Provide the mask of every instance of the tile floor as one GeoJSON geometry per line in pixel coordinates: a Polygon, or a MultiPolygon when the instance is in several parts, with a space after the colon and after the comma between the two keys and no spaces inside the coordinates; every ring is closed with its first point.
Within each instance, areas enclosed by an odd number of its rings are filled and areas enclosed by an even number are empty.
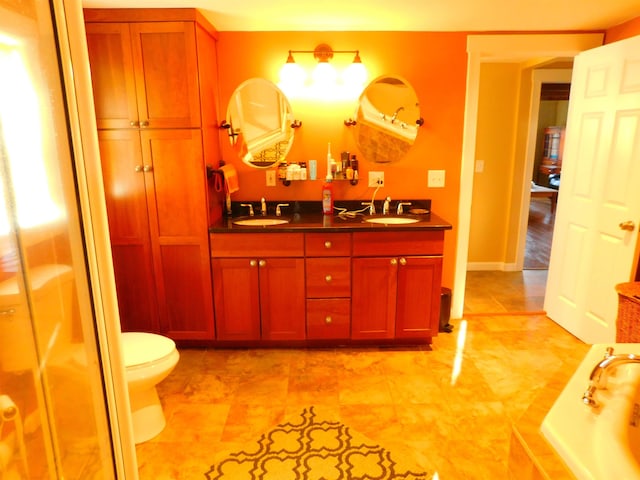
{"type": "Polygon", "coordinates": [[[485,271],[471,271],[467,273],[464,308],[464,315],[472,315],[503,314],[507,313],[516,314],[526,312],[543,314],[544,297],[548,270],[524,270],[517,272],[485,271]]]}
{"type": "Polygon", "coordinates": [[[217,452],[238,450],[257,439],[261,433],[312,405],[331,411],[344,423],[390,450],[412,452],[417,467],[439,472],[439,479],[506,479],[511,423],[522,415],[555,373],[583,357],[588,347],[542,315],[505,315],[469,317],[462,347],[458,348],[458,335],[465,330],[460,320],[453,320],[454,333],[437,335],[431,347],[409,348],[374,348],[239,350],[181,349],[181,359],[173,373],[158,387],[168,420],[167,428],[156,438],[137,447],[141,479],[203,479],[217,452]],[[451,381],[457,352],[462,360],[459,376],[451,381]]]}

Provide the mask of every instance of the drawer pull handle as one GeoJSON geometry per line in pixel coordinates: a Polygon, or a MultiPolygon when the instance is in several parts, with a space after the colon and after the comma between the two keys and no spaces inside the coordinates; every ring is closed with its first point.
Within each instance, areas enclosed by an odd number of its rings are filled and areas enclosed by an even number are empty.
{"type": "Polygon", "coordinates": [[[325,323],[327,324],[331,324],[332,322],[332,317],[328,315],[328,316],[325,317],[325,323]]]}
{"type": "Polygon", "coordinates": [[[257,261],[255,260],[250,260],[250,265],[251,267],[255,267],[257,265],[257,261]]]}
{"type": "Polygon", "coordinates": [[[403,266],[407,264],[407,260],[405,258],[401,257],[399,261],[400,265],[404,265],[403,266]]]}
{"type": "Polygon", "coordinates": [[[16,309],[14,308],[7,308],[9,309],[0,310],[0,316],[8,316],[13,315],[16,313],[16,309]]]}
{"type": "Polygon", "coordinates": [[[325,281],[328,283],[330,283],[332,280],[332,276],[330,275],[326,275],[325,277],[325,281]]]}
{"type": "Polygon", "coordinates": [[[325,241],[324,244],[325,248],[329,249],[332,248],[332,242],[330,241],[325,241]]]}
{"type": "Polygon", "coordinates": [[[394,258],[390,260],[390,264],[395,266],[396,264],[397,266],[397,259],[394,258]]]}
{"type": "Polygon", "coordinates": [[[266,265],[266,261],[264,260],[260,260],[259,263],[259,267],[265,267],[266,265]]]}

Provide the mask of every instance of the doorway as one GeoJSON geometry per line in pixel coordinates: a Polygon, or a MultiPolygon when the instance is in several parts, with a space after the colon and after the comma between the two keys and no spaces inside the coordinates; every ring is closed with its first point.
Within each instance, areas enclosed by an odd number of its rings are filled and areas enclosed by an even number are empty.
{"type": "MultiPolygon", "coordinates": [[[[480,99],[480,74],[482,65],[488,62],[520,62],[524,65],[534,59],[572,58],[582,51],[602,45],[602,34],[542,34],[536,35],[474,35],[468,36],[467,49],[469,56],[467,75],[467,91],[460,189],[459,227],[456,247],[457,253],[452,304],[452,316],[460,318],[463,312],[467,271],[469,260],[472,193],[474,189],[474,174],[476,170],[477,118],[480,99]]],[[[505,266],[502,259],[503,269],[515,270],[522,267],[526,237],[526,227],[530,197],[530,189],[523,189],[522,185],[530,183],[533,160],[533,145],[527,144],[527,152],[518,152],[527,158],[526,165],[520,165],[518,172],[510,172],[509,181],[518,176],[523,179],[520,185],[511,182],[510,195],[511,214],[522,217],[517,240],[517,261],[505,266]],[[527,216],[521,215],[523,211],[527,212],[527,216]]]]}

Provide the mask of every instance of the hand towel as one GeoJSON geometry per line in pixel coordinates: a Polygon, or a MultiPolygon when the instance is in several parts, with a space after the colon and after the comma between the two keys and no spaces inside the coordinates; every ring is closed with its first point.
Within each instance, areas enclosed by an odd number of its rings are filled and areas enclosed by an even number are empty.
{"type": "Polygon", "coordinates": [[[223,172],[226,189],[229,194],[233,193],[239,190],[239,185],[238,181],[237,172],[234,166],[229,164],[227,164],[220,167],[220,170],[223,172]]]}

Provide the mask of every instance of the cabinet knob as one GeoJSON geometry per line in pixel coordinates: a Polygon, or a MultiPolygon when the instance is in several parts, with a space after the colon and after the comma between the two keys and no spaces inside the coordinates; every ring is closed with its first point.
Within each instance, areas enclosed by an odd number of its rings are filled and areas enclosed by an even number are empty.
{"type": "Polygon", "coordinates": [[[259,266],[261,267],[265,267],[266,265],[266,261],[264,260],[260,260],[259,262],[259,266]]]}
{"type": "Polygon", "coordinates": [[[153,171],[153,166],[151,165],[145,165],[143,169],[144,172],[149,172],[153,171]]]}
{"type": "Polygon", "coordinates": [[[633,221],[627,221],[619,223],[619,227],[621,230],[628,231],[632,231],[635,229],[635,225],[633,221]]]}
{"type": "Polygon", "coordinates": [[[332,317],[328,315],[325,318],[325,323],[327,324],[331,324],[332,322],[332,317]]]}
{"type": "Polygon", "coordinates": [[[332,246],[332,242],[330,241],[325,241],[324,244],[325,248],[330,249],[332,246]]]}
{"type": "Polygon", "coordinates": [[[404,266],[405,265],[407,264],[407,260],[405,258],[401,257],[399,261],[400,265],[404,266]]]}
{"type": "Polygon", "coordinates": [[[139,126],[139,122],[135,121],[130,121],[130,126],[135,127],[139,126]]]}
{"type": "Polygon", "coordinates": [[[137,173],[143,172],[143,165],[136,165],[134,169],[137,173]]]}
{"type": "Polygon", "coordinates": [[[397,259],[394,258],[390,260],[390,264],[393,265],[397,265],[397,259]]]}
{"type": "Polygon", "coordinates": [[[148,127],[149,125],[149,121],[141,121],[140,123],[139,121],[140,127],[148,127]]]}
{"type": "Polygon", "coordinates": [[[257,261],[255,260],[250,260],[249,264],[250,264],[251,267],[255,267],[257,265],[257,261]]]}
{"type": "Polygon", "coordinates": [[[326,275],[325,277],[325,281],[328,283],[330,283],[332,280],[332,276],[330,275],[326,275]]]}

